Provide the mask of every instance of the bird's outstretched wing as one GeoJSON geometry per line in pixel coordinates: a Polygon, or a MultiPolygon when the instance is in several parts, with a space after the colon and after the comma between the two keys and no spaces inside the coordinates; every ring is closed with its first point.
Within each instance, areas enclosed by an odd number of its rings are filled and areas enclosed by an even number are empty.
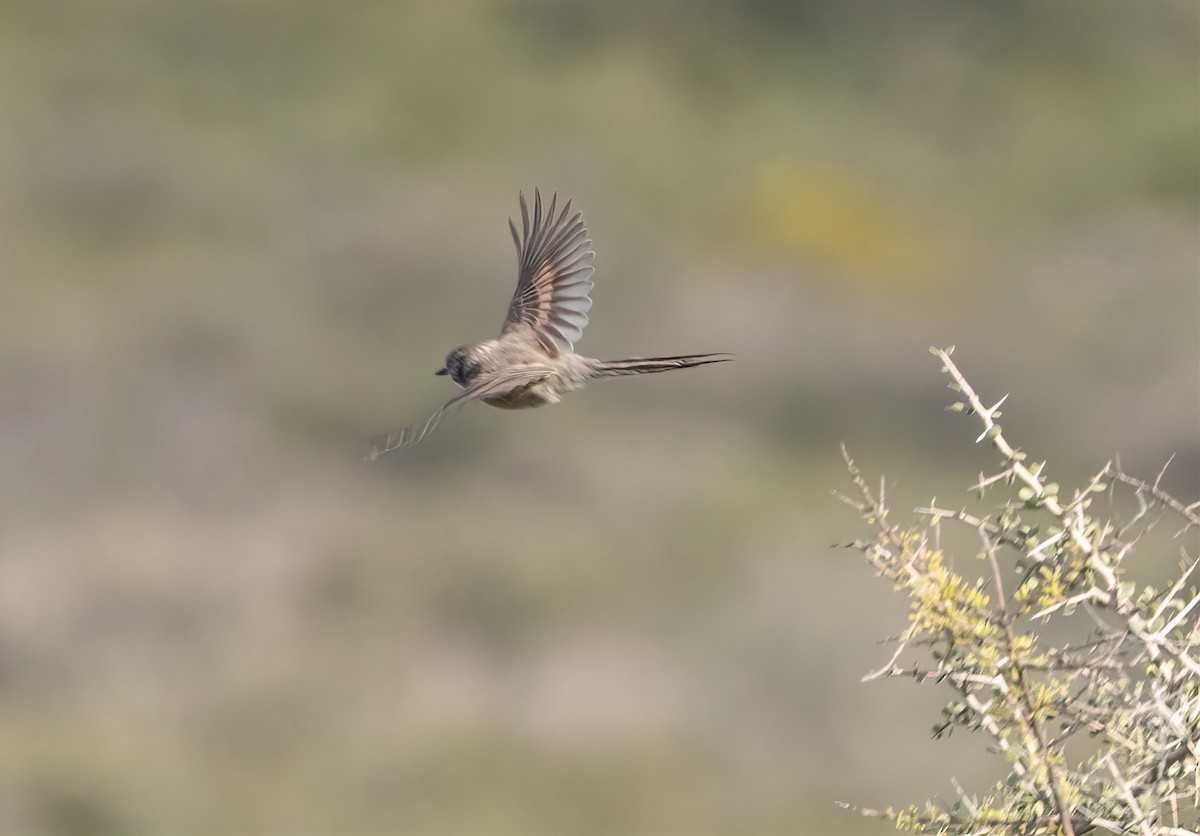
{"type": "Polygon", "coordinates": [[[522,364],[495,374],[484,381],[467,387],[439,407],[424,423],[411,425],[373,438],[366,443],[365,460],[372,461],[384,454],[400,448],[412,446],[418,443],[435,428],[443,417],[471,401],[499,397],[542,380],[554,371],[549,366],[541,364],[522,364]]]}
{"type": "Polygon", "coordinates": [[[529,325],[542,349],[551,357],[557,357],[560,352],[572,350],[588,321],[587,313],[592,304],[589,294],[592,287],[594,251],[580,212],[570,214],[571,203],[569,199],[556,218],[556,193],[552,198],[544,216],[540,192],[535,190],[534,210],[531,218],[524,196],[520,195],[521,234],[510,218],[509,225],[518,254],[519,278],[501,334],[529,325]]]}

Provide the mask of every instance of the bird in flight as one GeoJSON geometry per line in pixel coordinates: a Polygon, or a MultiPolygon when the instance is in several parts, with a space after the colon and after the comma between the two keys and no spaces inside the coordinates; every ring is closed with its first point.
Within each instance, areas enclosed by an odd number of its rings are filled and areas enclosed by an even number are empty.
{"type": "Polygon", "coordinates": [[[544,213],[540,192],[535,190],[532,217],[523,194],[520,198],[521,231],[510,218],[509,224],[518,257],[518,281],[499,338],[457,347],[449,353],[437,375],[447,375],[463,389],[434,412],[424,423],[403,428],[371,440],[366,458],[372,461],[384,453],[416,444],[449,412],[475,399],[496,408],[517,409],[557,403],[563,394],[584,387],[589,381],[608,377],[654,373],[733,360],[731,354],[703,354],[605,361],[578,355],[573,348],[588,322],[594,258],[591,241],[580,212],[571,213],[570,200],[557,212],[555,193],[544,213]]]}

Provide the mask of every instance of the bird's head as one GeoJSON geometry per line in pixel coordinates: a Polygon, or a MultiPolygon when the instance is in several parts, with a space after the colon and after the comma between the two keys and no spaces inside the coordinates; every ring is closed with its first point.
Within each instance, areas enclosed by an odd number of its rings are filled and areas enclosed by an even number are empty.
{"type": "Polygon", "coordinates": [[[480,367],[478,361],[474,358],[471,346],[461,346],[451,351],[446,357],[444,367],[435,373],[440,376],[449,375],[454,382],[460,386],[465,386],[478,374],[480,367]]]}

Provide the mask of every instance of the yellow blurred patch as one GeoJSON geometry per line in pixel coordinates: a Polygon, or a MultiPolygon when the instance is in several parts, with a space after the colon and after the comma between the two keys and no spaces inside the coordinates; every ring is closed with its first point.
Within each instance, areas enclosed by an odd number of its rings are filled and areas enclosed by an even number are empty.
{"type": "Polygon", "coordinates": [[[772,163],[759,170],[733,224],[741,243],[758,253],[798,265],[825,266],[838,280],[865,290],[885,290],[905,296],[942,287],[949,282],[961,260],[958,246],[946,231],[925,218],[919,210],[880,191],[870,180],[838,165],[801,167],[788,163],[772,163]]]}

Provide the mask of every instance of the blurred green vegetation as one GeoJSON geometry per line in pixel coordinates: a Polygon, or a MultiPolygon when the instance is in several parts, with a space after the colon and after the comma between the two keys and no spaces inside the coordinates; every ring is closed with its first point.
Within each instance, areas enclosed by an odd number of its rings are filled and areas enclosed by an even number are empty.
{"type": "Polygon", "coordinates": [[[898,605],[842,550],[855,524],[826,493],[843,484],[837,441],[848,441],[865,470],[906,475],[888,490],[897,508],[976,472],[974,450],[954,433],[925,347],[949,342],[980,391],[1014,394],[1006,425],[1078,479],[1118,452],[1127,471],[1151,475],[1175,452],[1164,483],[1185,498],[1200,490],[1200,235],[1200,17],[1194,4],[773,2],[41,3],[0,4],[0,492],[0,828],[9,831],[861,832],[866,825],[832,806],[840,798],[884,806],[928,791],[950,761],[964,786],[992,779],[964,742],[938,742],[896,717],[929,715],[923,695],[859,684],[898,605]],[[602,357],[722,350],[739,354],[733,366],[598,386],[548,410],[469,410],[413,450],[366,468],[357,458],[359,439],[423,415],[449,392],[432,373],[452,346],[496,332],[516,274],[504,218],[535,185],[576,199],[597,244],[596,307],[580,351],[602,357]]]}

